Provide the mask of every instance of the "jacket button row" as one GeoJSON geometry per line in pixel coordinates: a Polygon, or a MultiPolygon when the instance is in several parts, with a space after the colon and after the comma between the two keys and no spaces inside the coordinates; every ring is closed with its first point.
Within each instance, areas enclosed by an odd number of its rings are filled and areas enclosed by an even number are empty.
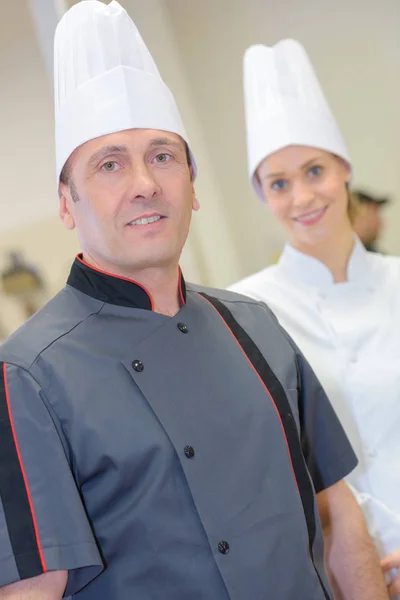
{"type": "MultiPolygon", "coordinates": [[[[218,549],[220,553],[225,555],[229,553],[230,547],[228,541],[223,540],[218,543],[218,549]]],[[[141,360],[135,359],[137,360],[132,361],[132,368],[137,372],[142,372],[144,369],[144,365],[141,360]]],[[[187,458],[192,459],[195,455],[195,451],[193,447],[189,445],[184,447],[184,453],[187,458]]],[[[177,326],[179,330],[183,333],[188,333],[188,327],[180,322],[177,326]]]]}

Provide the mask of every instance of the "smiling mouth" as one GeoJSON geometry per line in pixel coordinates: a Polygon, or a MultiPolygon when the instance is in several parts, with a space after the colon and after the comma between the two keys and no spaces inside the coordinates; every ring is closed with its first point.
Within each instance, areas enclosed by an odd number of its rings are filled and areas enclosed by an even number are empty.
{"type": "Polygon", "coordinates": [[[302,215],[293,219],[297,222],[304,223],[312,222],[316,221],[321,217],[322,217],[325,212],[327,208],[326,205],[324,208],[314,211],[305,215],[302,215]]]}
{"type": "Polygon", "coordinates": [[[148,225],[156,222],[165,217],[163,217],[159,215],[156,215],[151,217],[145,218],[140,218],[136,220],[132,221],[128,223],[129,226],[133,226],[148,225]]]}

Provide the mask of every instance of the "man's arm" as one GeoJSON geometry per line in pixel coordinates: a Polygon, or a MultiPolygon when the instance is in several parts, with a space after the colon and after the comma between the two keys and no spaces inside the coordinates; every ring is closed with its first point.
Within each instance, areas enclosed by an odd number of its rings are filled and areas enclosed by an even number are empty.
{"type": "Polygon", "coordinates": [[[384,572],[389,571],[393,569],[397,569],[397,576],[393,579],[389,585],[389,591],[390,597],[400,593],[400,549],[391,554],[381,561],[381,565],[384,572]]]}
{"type": "Polygon", "coordinates": [[[48,572],[42,575],[33,578],[8,585],[4,587],[0,588],[0,600],[61,600],[65,590],[67,582],[67,571],[58,571],[48,572]]]}
{"type": "MultiPolygon", "coordinates": [[[[0,600],[5,597],[14,599],[39,598],[43,600],[57,596],[49,596],[46,589],[32,596],[36,589],[31,586],[36,577],[50,573],[43,580],[47,585],[56,584],[58,576],[50,574],[56,571],[68,571],[67,596],[76,594],[102,571],[103,565],[91,525],[81,498],[79,489],[69,462],[68,441],[60,436],[62,430],[57,428],[57,415],[50,411],[50,406],[44,390],[30,372],[20,366],[0,361],[0,591],[0,600]]],[[[59,391],[54,378],[52,382],[52,391],[56,396],[59,391]]],[[[38,579],[34,586],[42,585],[42,580],[38,579]]]]}
{"type": "Polygon", "coordinates": [[[318,507],[322,526],[325,548],[325,567],[335,600],[388,600],[388,595],[377,553],[368,532],[360,509],[352,493],[342,480],[317,494],[318,507]]]}

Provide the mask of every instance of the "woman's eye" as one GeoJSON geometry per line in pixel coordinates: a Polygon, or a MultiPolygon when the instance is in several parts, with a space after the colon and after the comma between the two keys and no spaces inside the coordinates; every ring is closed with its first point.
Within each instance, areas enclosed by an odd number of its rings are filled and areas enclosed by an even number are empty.
{"type": "Polygon", "coordinates": [[[321,166],[317,165],[316,165],[312,167],[311,167],[308,172],[312,177],[317,177],[321,174],[323,170],[321,166]]]}
{"type": "Polygon", "coordinates": [[[287,180],[281,179],[280,179],[275,181],[271,184],[271,188],[276,191],[281,191],[287,188],[287,180]]]}

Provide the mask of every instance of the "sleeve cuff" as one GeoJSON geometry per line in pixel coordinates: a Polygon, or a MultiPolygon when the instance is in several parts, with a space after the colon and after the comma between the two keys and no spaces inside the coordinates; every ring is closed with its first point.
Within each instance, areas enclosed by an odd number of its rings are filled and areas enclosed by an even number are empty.
{"type": "MultiPolygon", "coordinates": [[[[78,592],[103,571],[104,567],[102,560],[95,542],[87,542],[74,545],[64,546],[55,546],[43,548],[48,571],[64,570],[68,570],[68,581],[64,596],[74,595],[78,592]]],[[[18,581],[16,574],[16,562],[14,556],[9,556],[0,562],[0,588],[18,581]]],[[[26,560],[30,556],[25,556],[26,560]]]]}
{"type": "Polygon", "coordinates": [[[313,474],[313,481],[316,494],[325,490],[342,480],[354,470],[358,463],[358,459],[349,445],[349,448],[334,464],[330,469],[324,469],[323,473],[319,472],[313,474]]]}

